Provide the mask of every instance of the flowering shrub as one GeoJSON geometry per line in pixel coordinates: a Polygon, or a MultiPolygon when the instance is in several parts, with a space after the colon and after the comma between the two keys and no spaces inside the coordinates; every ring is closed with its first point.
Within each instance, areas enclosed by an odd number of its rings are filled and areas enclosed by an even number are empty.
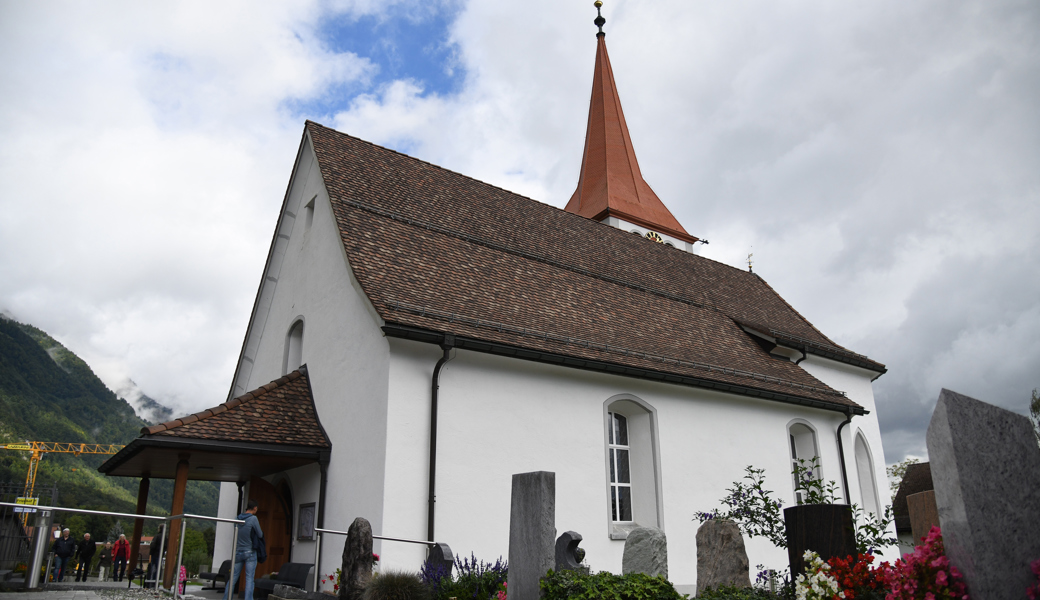
{"type": "Polygon", "coordinates": [[[1040,559],[1039,559],[1031,563],[1031,569],[1034,575],[1036,575],[1038,580],[1035,584],[1030,586],[1026,591],[1029,600],[1040,600],[1040,559]]]}
{"type": "MultiPolygon", "coordinates": [[[[719,502],[728,508],[723,512],[716,508],[707,512],[695,512],[695,518],[701,522],[716,518],[728,519],[736,523],[743,534],[749,537],[765,537],[778,548],[787,548],[786,530],[781,501],[772,498],[772,492],[763,488],[765,470],[747,466],[744,481],[735,481],[732,488],[727,488],[728,495],[719,502]]],[[[857,551],[863,554],[872,554],[875,549],[896,545],[898,541],[886,534],[893,520],[891,506],[887,507],[883,515],[876,516],[853,504],[852,509],[856,529],[857,551]]],[[[799,459],[792,472],[800,493],[799,504],[838,504],[837,485],[833,481],[826,483],[815,476],[818,471],[817,458],[807,461],[799,459]]]]}
{"type": "Polygon", "coordinates": [[[923,539],[924,544],[916,547],[912,554],[907,554],[896,562],[886,574],[886,585],[889,591],[885,600],[906,600],[917,599],[940,600],[947,599],[968,600],[967,590],[958,570],[950,564],[944,553],[944,548],[940,529],[933,526],[928,535],[923,539]]]}
{"type": "Polygon", "coordinates": [[[334,592],[338,592],[340,586],[342,573],[340,568],[337,568],[335,572],[332,574],[325,575],[321,580],[321,584],[323,585],[328,582],[332,582],[333,590],[334,592]]]}
{"type": "Polygon", "coordinates": [[[831,566],[825,562],[813,551],[807,550],[803,556],[806,563],[806,572],[798,575],[795,581],[795,596],[797,600],[827,600],[842,599],[846,597],[835,578],[829,573],[831,566]]]}
{"type": "Polygon", "coordinates": [[[786,548],[787,544],[784,520],[782,514],[782,501],[772,499],[772,491],[763,489],[764,477],[764,469],[757,469],[747,465],[744,478],[748,483],[741,481],[734,482],[733,487],[726,490],[728,494],[720,502],[728,508],[725,512],[721,512],[716,508],[709,512],[696,512],[696,518],[702,523],[710,519],[719,518],[730,520],[737,523],[743,533],[749,537],[764,536],[777,547],[786,548]]]}
{"type": "Polygon", "coordinates": [[[453,597],[459,600],[473,599],[478,600],[488,600],[501,598],[505,591],[508,574],[507,562],[500,558],[494,563],[479,562],[471,552],[471,557],[467,559],[455,558],[455,572],[453,577],[443,565],[424,562],[419,577],[428,586],[432,600],[446,600],[453,597]]]}
{"type": "Polygon", "coordinates": [[[856,557],[850,556],[843,558],[834,557],[827,561],[831,568],[831,575],[838,583],[846,599],[873,600],[884,600],[886,593],[886,578],[889,567],[888,563],[882,563],[879,568],[871,569],[870,565],[875,557],[871,554],[861,554],[856,557]]]}

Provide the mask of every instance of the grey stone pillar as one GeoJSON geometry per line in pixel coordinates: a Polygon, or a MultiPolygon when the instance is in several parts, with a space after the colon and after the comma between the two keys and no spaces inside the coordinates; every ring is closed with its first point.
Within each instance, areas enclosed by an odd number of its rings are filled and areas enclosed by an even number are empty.
{"type": "Polygon", "coordinates": [[[963,575],[971,598],[1021,598],[1030,583],[1036,583],[1028,563],[1040,555],[1040,454],[1029,418],[945,389],[940,394],[927,433],[927,442],[936,503],[946,554],[963,575]]]}
{"type": "Polygon", "coordinates": [[[537,600],[540,596],[540,579],[555,566],[555,473],[540,471],[512,475],[512,484],[509,547],[508,593],[511,600],[537,600]]]}

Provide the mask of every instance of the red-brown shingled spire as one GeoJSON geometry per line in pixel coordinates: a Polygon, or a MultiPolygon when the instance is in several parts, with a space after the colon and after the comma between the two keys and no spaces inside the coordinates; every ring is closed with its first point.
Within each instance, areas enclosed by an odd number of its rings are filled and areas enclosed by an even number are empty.
{"type": "MultiPolygon", "coordinates": [[[[577,188],[564,210],[601,222],[610,216],[692,243],[699,239],[687,233],[642,177],[619,99],[602,29],[605,20],[600,14],[594,22],[601,29],[597,35],[597,51],[584,154],[577,188]]],[[[597,0],[596,5],[598,10],[602,3],[597,0]]]]}

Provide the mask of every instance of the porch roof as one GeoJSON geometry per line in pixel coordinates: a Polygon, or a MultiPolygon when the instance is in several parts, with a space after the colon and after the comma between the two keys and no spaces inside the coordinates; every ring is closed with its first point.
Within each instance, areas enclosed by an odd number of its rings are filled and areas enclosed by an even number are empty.
{"type": "Polygon", "coordinates": [[[189,463],[189,479],[217,481],[243,481],[310,464],[328,462],[331,443],[317,416],[306,366],[216,407],[165,423],[143,428],[141,435],[99,467],[99,472],[108,475],[175,479],[178,461],[187,456],[189,463]]]}

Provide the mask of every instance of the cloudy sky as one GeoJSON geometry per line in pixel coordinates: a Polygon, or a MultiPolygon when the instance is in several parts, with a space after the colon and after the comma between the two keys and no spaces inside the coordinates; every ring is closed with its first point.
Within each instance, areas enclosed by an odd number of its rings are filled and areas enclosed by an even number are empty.
{"type": "MultiPolygon", "coordinates": [[[[0,2],[0,311],[44,329],[86,360],[110,387],[123,390],[131,378],[149,395],[185,413],[225,400],[305,118],[562,207],[574,189],[581,156],[595,48],[592,0],[493,0],[228,2],[0,2]]],[[[645,177],[691,233],[711,241],[701,254],[738,266],[753,252],[754,269],[833,340],[889,365],[875,387],[888,462],[925,454],[923,433],[942,386],[1024,413],[1040,375],[1040,4],[1033,0],[829,2],[824,0],[606,0],[607,39],[624,108],[645,177]]]]}

